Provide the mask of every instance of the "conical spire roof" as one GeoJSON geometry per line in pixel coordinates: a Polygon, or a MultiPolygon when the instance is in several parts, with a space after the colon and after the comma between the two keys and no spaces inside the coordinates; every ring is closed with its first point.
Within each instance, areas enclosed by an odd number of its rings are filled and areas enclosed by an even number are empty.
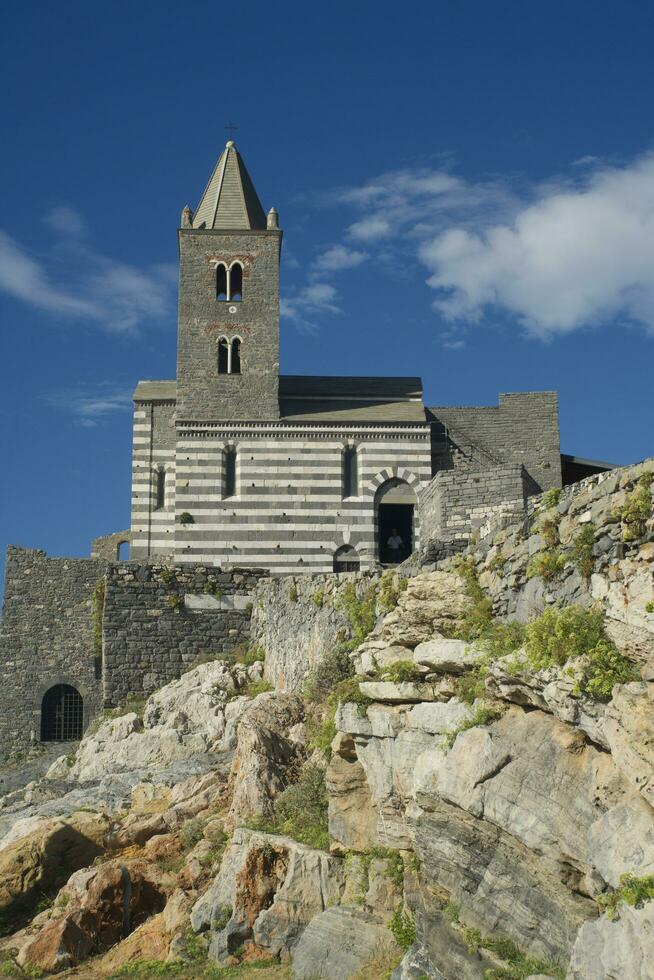
{"type": "Polygon", "coordinates": [[[221,229],[266,229],[266,217],[253,184],[242,159],[235,146],[234,142],[230,140],[221,155],[212,174],[195,213],[192,224],[194,228],[221,229]]]}

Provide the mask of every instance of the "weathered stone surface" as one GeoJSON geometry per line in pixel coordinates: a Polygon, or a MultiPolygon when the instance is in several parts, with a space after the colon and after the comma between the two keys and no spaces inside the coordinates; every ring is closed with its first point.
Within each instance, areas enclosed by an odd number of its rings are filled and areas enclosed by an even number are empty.
{"type": "Polygon", "coordinates": [[[16,825],[0,846],[0,908],[7,908],[18,900],[25,902],[35,901],[42,891],[56,883],[62,883],[71,872],[92,862],[105,849],[105,840],[110,824],[106,816],[93,813],[78,812],[67,819],[40,819],[23,821],[21,825],[16,825]]]}
{"type": "Polygon", "coordinates": [[[640,908],[632,908],[621,903],[618,918],[611,922],[605,915],[582,925],[573,948],[566,980],[606,980],[613,977],[628,980],[651,980],[654,961],[654,902],[649,902],[640,908]]]}
{"type": "Polygon", "coordinates": [[[616,686],[612,699],[607,708],[603,724],[605,735],[615,763],[650,804],[654,806],[654,683],[643,682],[616,686]]]}
{"type": "Polygon", "coordinates": [[[287,786],[289,768],[298,766],[305,758],[303,747],[289,737],[290,730],[303,719],[304,711],[300,698],[292,694],[267,692],[260,695],[247,706],[238,726],[237,742],[230,779],[233,790],[232,801],[227,822],[228,826],[234,827],[245,818],[256,815],[271,816],[275,797],[287,786]]]}
{"type": "Polygon", "coordinates": [[[162,910],[166,901],[166,888],[157,869],[142,862],[132,861],[122,864],[112,863],[76,872],[60,894],[66,899],[53,912],[51,918],[33,935],[29,936],[19,950],[18,961],[21,965],[49,971],[57,971],[77,964],[93,953],[108,949],[154,914],[162,910]]]}
{"type": "Polygon", "coordinates": [[[230,699],[233,694],[251,678],[261,677],[261,667],[229,667],[222,660],[199,665],[151,696],[146,703],[142,723],[136,714],[131,713],[104,722],[93,735],[88,736],[82,741],[68,780],[83,782],[100,779],[107,774],[151,769],[204,753],[221,751],[233,747],[234,721],[250,703],[250,698],[230,699]]]}
{"type": "Polygon", "coordinates": [[[430,701],[447,700],[454,695],[455,690],[452,682],[448,677],[438,681],[430,682],[402,682],[380,681],[365,681],[360,684],[361,692],[374,701],[386,702],[394,704],[405,703],[416,703],[430,701]]]}
{"type": "Polygon", "coordinates": [[[416,664],[428,667],[437,673],[460,674],[471,668],[480,656],[480,652],[473,646],[461,640],[441,637],[418,644],[413,653],[413,659],[416,664]]]}
{"type": "Polygon", "coordinates": [[[343,862],[339,859],[286,838],[238,828],[224,856],[219,873],[207,892],[196,902],[191,914],[191,924],[196,931],[208,930],[212,933],[211,956],[220,962],[247,938],[253,938],[256,943],[273,955],[288,954],[309,922],[325,908],[338,902],[344,887],[343,862]]]}
{"type": "Polygon", "coordinates": [[[435,967],[427,950],[420,942],[415,942],[407,952],[398,966],[391,974],[391,980],[427,980],[447,980],[444,974],[435,967]]]}
{"type": "Polygon", "coordinates": [[[505,661],[500,660],[490,665],[490,676],[486,687],[497,697],[517,704],[536,707],[554,714],[558,719],[569,723],[582,730],[595,742],[608,748],[603,726],[603,719],[606,712],[606,705],[587,696],[578,694],[572,695],[575,684],[574,664],[569,664],[564,668],[554,667],[539,671],[524,670],[516,674],[509,671],[505,661]]]}
{"type": "Polygon", "coordinates": [[[332,980],[349,980],[358,970],[384,950],[393,946],[392,936],[380,920],[368,913],[359,910],[336,907],[327,909],[312,919],[295,948],[292,959],[293,980],[315,980],[321,978],[332,980]]]}
{"type": "Polygon", "coordinates": [[[471,717],[474,711],[473,707],[454,698],[447,702],[420,703],[411,708],[407,715],[407,725],[411,728],[431,734],[443,734],[456,728],[471,717]]]}
{"type": "Polygon", "coordinates": [[[326,783],[329,797],[328,810],[329,832],[335,849],[343,850],[350,848],[356,850],[365,851],[376,837],[377,814],[372,805],[371,796],[364,769],[357,757],[356,747],[353,738],[347,733],[339,732],[332,745],[332,756],[326,772],[326,783]]]}
{"type": "Polygon", "coordinates": [[[622,873],[630,872],[639,877],[654,874],[654,811],[641,797],[634,797],[616,805],[604,813],[588,829],[588,845],[595,867],[606,883],[618,888],[622,873]]]}

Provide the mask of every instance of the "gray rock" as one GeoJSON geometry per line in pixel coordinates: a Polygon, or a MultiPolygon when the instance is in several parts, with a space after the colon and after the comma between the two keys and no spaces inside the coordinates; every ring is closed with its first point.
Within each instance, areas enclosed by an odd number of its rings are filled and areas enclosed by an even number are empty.
{"type": "Polygon", "coordinates": [[[611,922],[605,915],[582,925],[573,948],[567,975],[567,980],[639,980],[652,980],[654,959],[654,902],[649,902],[640,908],[632,908],[622,903],[619,907],[619,918],[611,922]]]}
{"type": "Polygon", "coordinates": [[[380,920],[368,913],[359,910],[336,907],[327,909],[315,917],[307,927],[293,952],[292,967],[294,980],[348,980],[367,963],[394,947],[392,935],[380,920]]]}
{"type": "Polygon", "coordinates": [[[480,656],[480,651],[462,640],[439,637],[419,644],[415,649],[413,655],[414,662],[418,665],[429,667],[436,673],[460,674],[466,671],[478,661],[480,656]]]}
{"type": "Polygon", "coordinates": [[[642,798],[634,797],[611,808],[590,826],[588,833],[588,844],[595,866],[605,882],[614,887],[619,887],[621,873],[630,872],[640,877],[654,874],[654,811],[642,798]]]}
{"type": "Polygon", "coordinates": [[[374,701],[386,702],[394,704],[401,703],[416,703],[426,701],[448,700],[455,692],[452,683],[448,678],[434,682],[409,682],[369,681],[360,683],[360,691],[374,701]]]}

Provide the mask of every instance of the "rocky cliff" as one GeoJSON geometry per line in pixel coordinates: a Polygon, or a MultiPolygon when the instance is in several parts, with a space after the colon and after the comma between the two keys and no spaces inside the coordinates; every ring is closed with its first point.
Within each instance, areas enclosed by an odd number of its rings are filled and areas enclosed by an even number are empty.
{"type": "Polygon", "coordinates": [[[653,462],[596,477],[536,500],[526,521],[490,523],[463,555],[380,575],[262,582],[255,612],[256,644],[225,659],[208,659],[147,699],[111,712],[69,757],[57,758],[45,777],[4,796],[0,806],[0,971],[3,975],[241,977],[343,980],[482,980],[652,978],[654,972],[654,571],[653,462]]]}

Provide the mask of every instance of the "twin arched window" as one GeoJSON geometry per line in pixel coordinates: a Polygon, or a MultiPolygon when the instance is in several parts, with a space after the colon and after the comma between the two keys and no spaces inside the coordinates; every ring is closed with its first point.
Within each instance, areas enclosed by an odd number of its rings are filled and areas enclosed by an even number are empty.
{"type": "Polygon", "coordinates": [[[219,374],[241,374],[241,338],[235,337],[230,340],[225,337],[220,337],[218,341],[217,352],[217,369],[219,374]]]}
{"type": "Polygon", "coordinates": [[[219,263],[216,268],[216,296],[217,300],[222,301],[237,302],[242,300],[243,286],[243,268],[241,262],[233,262],[229,267],[224,263],[219,263]]]}

